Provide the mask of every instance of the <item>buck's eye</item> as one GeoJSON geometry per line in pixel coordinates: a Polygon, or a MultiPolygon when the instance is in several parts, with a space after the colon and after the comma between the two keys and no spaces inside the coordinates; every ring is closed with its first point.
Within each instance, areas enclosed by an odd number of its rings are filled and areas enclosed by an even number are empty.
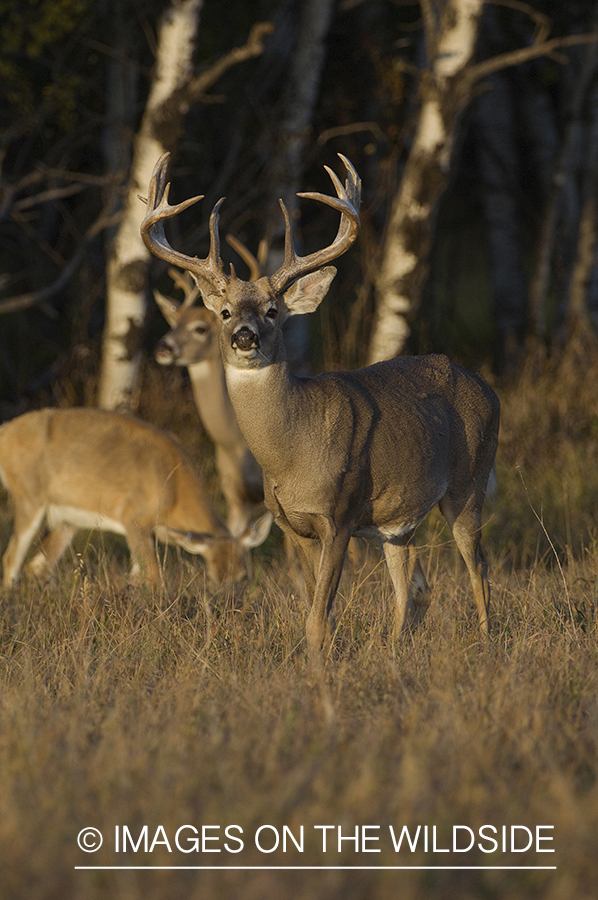
{"type": "Polygon", "coordinates": [[[270,307],[266,313],[266,317],[270,318],[271,319],[275,319],[277,316],[277,311],[276,307],[270,307]]]}
{"type": "Polygon", "coordinates": [[[196,335],[203,335],[207,332],[205,331],[207,330],[205,326],[201,324],[196,324],[198,325],[195,325],[193,330],[196,335]]]}
{"type": "Polygon", "coordinates": [[[225,308],[221,312],[221,317],[223,320],[227,320],[231,318],[231,314],[229,310],[225,308]]]}

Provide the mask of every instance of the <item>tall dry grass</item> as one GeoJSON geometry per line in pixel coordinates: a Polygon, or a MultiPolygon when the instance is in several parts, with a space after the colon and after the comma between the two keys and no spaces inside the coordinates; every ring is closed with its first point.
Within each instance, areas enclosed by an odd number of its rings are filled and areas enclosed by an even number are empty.
{"type": "MultiPolygon", "coordinates": [[[[591,422],[590,386],[553,379],[551,389],[541,380],[504,392],[503,437],[498,463],[499,491],[489,505],[485,541],[493,569],[493,634],[486,646],[479,642],[468,580],[437,519],[424,529],[422,555],[435,591],[425,627],[395,643],[391,629],[390,583],[373,550],[364,553],[360,569],[342,579],[334,646],[323,680],[306,669],[303,639],[305,605],[275,541],[256,554],[253,578],[244,588],[209,597],[200,565],[171,551],[164,559],[164,584],[158,592],[118,585],[127,558],[121,544],[87,537],[61,566],[56,580],[42,587],[28,580],[2,596],[0,631],[0,898],[156,900],[186,898],[413,898],[591,900],[598,890],[598,789],[596,782],[598,707],[596,592],[598,553],[591,531],[591,504],[577,483],[596,490],[592,429],[581,427],[581,388],[591,422]],[[552,826],[554,853],[432,852],[432,826],[437,826],[437,848],[449,848],[455,824],[477,830],[484,825],[552,826]],[[243,827],[242,853],[181,853],[173,838],[179,826],[221,826],[221,841],[207,846],[224,848],[224,826],[243,827]],[[304,835],[304,851],[262,853],[254,846],[253,835],[262,824],[304,835]],[[377,826],[379,853],[356,852],[348,840],[338,854],[336,832],[329,831],[327,853],[315,825],[334,825],[347,838],[357,826],[377,826]],[[127,825],[136,840],[147,824],[149,840],[168,838],[173,852],[158,842],[151,853],[114,853],[114,828],[127,825]],[[429,827],[430,851],[393,850],[388,826],[429,827]],[[85,865],[173,866],[297,866],[297,870],[76,870],[85,865]],[[78,849],[77,833],[88,825],[102,830],[105,845],[96,854],[78,849]],[[455,866],[557,866],[551,870],[455,868],[455,866]],[[375,866],[374,870],[312,869],[322,866],[375,866]],[[385,866],[447,866],[451,868],[389,870],[385,866]],[[562,409],[562,420],[552,420],[554,406],[562,409]],[[553,423],[546,429],[540,403],[553,423]]],[[[179,426],[147,399],[146,415],[175,430],[179,426]]],[[[0,523],[2,542],[9,536],[9,513],[3,508],[0,523]]],[[[198,438],[196,458],[206,453],[198,438]]]]}

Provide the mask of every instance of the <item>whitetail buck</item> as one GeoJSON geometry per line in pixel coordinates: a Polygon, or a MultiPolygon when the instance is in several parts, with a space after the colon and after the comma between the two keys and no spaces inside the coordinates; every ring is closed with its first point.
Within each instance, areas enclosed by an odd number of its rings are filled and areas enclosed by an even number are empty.
{"type": "Polygon", "coordinates": [[[174,268],[168,270],[176,285],[183,290],[184,300],[180,305],[154,290],[155,299],[171,330],[160,340],[155,349],[155,359],[162,365],[174,365],[187,367],[199,416],[215,448],[215,462],[227,508],[227,525],[233,535],[243,534],[264,499],[262,471],[249,449],[240,429],[227,391],[219,341],[220,324],[216,315],[205,307],[194,306],[199,290],[174,268]]]}
{"type": "Polygon", "coordinates": [[[272,516],[268,513],[241,537],[234,539],[207,499],[203,484],[186,455],[168,435],[139,419],[97,409],[74,408],[61,410],[47,409],[26,413],[0,426],[0,479],[12,496],[14,507],[14,531],[3,558],[3,585],[10,586],[18,577],[28,550],[45,517],[50,530],[28,568],[39,576],[52,570],[80,528],[105,530],[126,536],[132,562],[131,575],[157,583],[158,567],[152,536],[165,543],[177,544],[189,552],[204,556],[209,577],[216,584],[236,580],[247,572],[247,550],[263,542],[269,532],[272,516]]]}
{"type": "Polygon", "coordinates": [[[358,370],[301,378],[290,372],[280,328],[286,316],[313,312],[322,300],[337,270],[327,265],[351,247],[359,231],[360,180],[348,160],[341,156],[348,172],[345,187],[330,169],[337,197],[305,192],[297,196],[321,201],[342,214],[337,234],[331,246],[301,258],[296,254],[289,214],[281,202],[286,224],[285,259],[277,273],[248,283],[222,271],[218,231],[219,201],[210,217],[210,250],[205,260],[187,256],[169,246],[163,222],[201,198],[192,198],[172,207],[168,202],[167,153],[158,160],[150,184],[147,213],[142,226],[143,241],[154,254],[193,273],[206,305],[221,318],[220,344],[229,394],[245,440],[263,469],[266,504],[295,545],[301,561],[312,602],[306,630],[310,658],[319,662],[332,606],[349,541],[353,534],[376,537],[384,552],[395,591],[396,626],[400,629],[423,618],[431,596],[412,541],[416,526],[437,503],[447,521],[469,572],[482,632],[488,631],[489,591],[486,562],[480,544],[481,510],[498,443],[499,398],[480,377],[470,374],[441,355],[397,358],[358,370]]]}

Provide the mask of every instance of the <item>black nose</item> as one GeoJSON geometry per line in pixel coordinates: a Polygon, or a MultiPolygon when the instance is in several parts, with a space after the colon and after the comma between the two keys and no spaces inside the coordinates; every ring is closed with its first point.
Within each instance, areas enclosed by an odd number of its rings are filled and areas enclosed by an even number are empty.
{"type": "Polygon", "coordinates": [[[243,326],[231,336],[231,347],[246,351],[255,348],[259,348],[259,337],[255,332],[246,326],[243,326]]]}
{"type": "Polygon", "coordinates": [[[169,360],[174,360],[175,356],[175,350],[173,346],[165,339],[161,339],[156,346],[154,351],[156,359],[160,360],[160,358],[166,358],[169,360]]]}

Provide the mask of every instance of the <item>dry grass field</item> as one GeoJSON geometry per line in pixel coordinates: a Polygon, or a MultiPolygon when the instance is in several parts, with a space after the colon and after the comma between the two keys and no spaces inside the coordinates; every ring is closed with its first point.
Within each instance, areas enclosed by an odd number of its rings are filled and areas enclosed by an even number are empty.
{"type": "MultiPolygon", "coordinates": [[[[201,898],[348,900],[355,898],[441,900],[590,900],[598,896],[598,651],[597,632],[598,364],[575,358],[502,392],[503,424],[497,467],[499,490],[486,506],[485,547],[492,567],[493,613],[491,640],[480,643],[467,575],[439,518],[432,517],[421,531],[422,561],[433,586],[433,604],[420,631],[394,642],[389,579],[373,548],[366,548],[354,572],[344,574],[337,605],[337,632],[324,679],[309,673],[304,651],[305,602],[274,536],[254,556],[254,576],[241,590],[207,594],[201,564],[171,550],[164,559],[164,584],[156,593],[125,585],[126,553],[118,539],[83,536],[76,556],[65,557],[55,580],[43,586],[28,580],[1,596],[0,637],[0,898],[35,900],[193,900],[201,898]],[[100,829],[104,843],[96,853],[80,850],[76,838],[87,827],[100,829]]],[[[198,458],[204,452],[190,403],[174,422],[154,398],[157,384],[148,373],[142,413],[178,433],[198,458]]],[[[0,507],[0,545],[3,550],[10,531],[10,507],[0,507]]],[[[204,463],[212,487],[210,459],[204,463]]]]}

